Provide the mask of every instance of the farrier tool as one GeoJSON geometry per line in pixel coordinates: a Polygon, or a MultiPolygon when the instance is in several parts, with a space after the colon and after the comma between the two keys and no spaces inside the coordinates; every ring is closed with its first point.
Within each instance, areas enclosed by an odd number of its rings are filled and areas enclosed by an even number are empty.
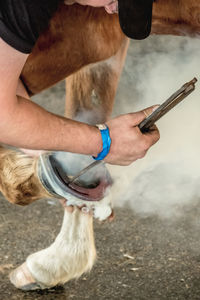
{"type": "MultiPolygon", "coordinates": [[[[195,90],[195,84],[197,81],[196,77],[192,79],[192,80],[186,83],[179,89],[174,93],[162,104],[150,115],[138,125],[138,126],[142,133],[148,132],[152,127],[155,123],[157,121],[168,112],[185,98],[192,92],[195,90]]],[[[101,160],[102,161],[95,161],[83,169],[78,173],[70,179],[70,183],[74,182],[75,180],[91,169],[105,162],[101,160]]]]}

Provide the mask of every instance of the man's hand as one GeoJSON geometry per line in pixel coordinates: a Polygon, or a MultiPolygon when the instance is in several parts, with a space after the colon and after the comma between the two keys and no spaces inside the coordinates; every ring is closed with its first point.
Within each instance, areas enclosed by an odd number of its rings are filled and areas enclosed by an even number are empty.
{"type": "MultiPolygon", "coordinates": [[[[155,126],[148,132],[144,134],[141,132],[138,126],[146,117],[152,113],[152,111],[158,106],[153,106],[142,111],[134,113],[131,113],[119,116],[107,122],[110,132],[110,136],[112,141],[110,151],[104,160],[106,162],[111,164],[120,165],[128,165],[140,158],[144,157],[149,148],[159,140],[159,132],[156,126],[155,126]]],[[[33,150],[21,149],[23,151],[27,154],[31,156],[38,156],[45,151],[37,151],[33,150]]],[[[100,140],[100,134],[98,130],[97,131],[100,140]]]]}
{"type": "MultiPolygon", "coordinates": [[[[64,118],[44,110],[43,108],[26,99],[27,95],[23,95],[23,87],[18,88],[20,74],[27,59],[28,55],[19,52],[8,45],[0,38],[0,108],[0,143],[14,146],[19,148],[32,149],[36,150],[41,149],[53,151],[64,151],[96,156],[101,152],[102,144],[101,135],[98,129],[94,126],[64,118]]],[[[159,134],[157,128],[148,133],[142,134],[137,126],[147,115],[151,113],[152,107],[142,112],[127,114],[116,118],[108,122],[112,142],[110,151],[105,161],[112,164],[127,165],[135,160],[144,156],[146,152],[159,138],[159,134]]]]}
{"type": "Polygon", "coordinates": [[[157,106],[153,106],[142,111],[134,113],[131,113],[119,116],[107,122],[110,131],[111,143],[111,147],[109,153],[104,160],[106,162],[111,164],[124,165],[128,165],[140,158],[143,158],[146,153],[150,147],[158,141],[160,136],[158,130],[155,125],[149,132],[143,134],[137,125],[145,119],[149,115],[150,115],[157,106]]]}

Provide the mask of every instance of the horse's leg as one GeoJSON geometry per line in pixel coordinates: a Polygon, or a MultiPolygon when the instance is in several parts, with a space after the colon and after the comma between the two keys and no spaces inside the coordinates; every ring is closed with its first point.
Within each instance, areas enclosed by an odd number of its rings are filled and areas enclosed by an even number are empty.
{"type": "Polygon", "coordinates": [[[6,148],[0,146],[0,190],[5,197],[13,204],[25,205],[29,204],[34,201],[43,198],[48,198],[52,197],[43,187],[37,175],[37,162],[38,158],[33,158],[26,155],[20,152],[6,148]]]}
{"type": "MultiPolygon", "coordinates": [[[[28,257],[27,261],[14,271],[10,277],[13,284],[17,287],[23,289],[34,289],[51,287],[59,284],[64,283],[73,278],[79,277],[82,273],[91,269],[94,262],[96,253],[93,234],[93,221],[91,215],[82,213],[79,209],[75,208],[72,213],[65,211],[64,219],[61,231],[53,244],[48,248],[38,252],[28,257]]],[[[114,57],[104,62],[87,67],[70,77],[67,83],[67,95],[68,99],[66,116],[77,118],[84,120],[84,112],[89,118],[89,123],[103,122],[109,117],[111,112],[118,80],[123,64],[128,44],[127,41],[114,57]],[[77,115],[82,112],[81,116],[77,115]],[[90,117],[87,113],[88,110],[90,117]]]]}
{"type": "Polygon", "coordinates": [[[129,41],[128,39],[125,39],[120,48],[116,54],[110,58],[104,61],[89,65],[90,66],[85,67],[79,71],[68,77],[66,81],[66,116],[70,118],[77,119],[81,121],[90,123],[91,124],[103,123],[110,117],[112,110],[116,93],[118,82],[124,63],[128,47],[129,41]]]}
{"type": "Polygon", "coordinates": [[[65,211],[64,218],[61,230],[54,242],[50,247],[35,253],[29,256],[24,264],[19,267],[10,274],[10,280],[16,287],[25,290],[29,290],[53,287],[58,284],[63,284],[71,279],[80,277],[83,272],[87,272],[92,268],[96,255],[93,232],[93,219],[91,215],[82,213],[79,208],[74,208],[73,212],[68,212],[66,208],[65,211]]]}
{"type": "MultiPolygon", "coordinates": [[[[92,217],[88,214],[84,215],[79,209],[75,208],[73,213],[65,211],[63,225],[60,233],[53,244],[48,248],[38,252],[28,257],[27,261],[11,273],[10,279],[15,286],[19,288],[28,290],[55,286],[56,284],[63,283],[73,278],[78,277],[84,272],[91,268],[95,259],[95,248],[93,234],[93,228],[92,217]]],[[[128,41],[126,40],[117,54],[108,60],[85,68],[68,78],[67,93],[67,116],[73,118],[78,118],[84,121],[84,114],[87,114],[87,120],[91,123],[105,122],[111,113],[119,77],[122,69],[128,45],[128,41]]]]}
{"type": "MultiPolygon", "coordinates": [[[[92,267],[95,257],[95,250],[93,234],[93,224],[92,216],[84,214],[76,207],[73,213],[65,211],[65,215],[62,228],[60,233],[53,244],[48,248],[38,252],[28,257],[27,261],[11,273],[10,277],[11,281],[16,287],[28,290],[53,286],[59,283],[63,283],[73,278],[78,277],[84,272],[88,270],[92,267]]],[[[38,158],[28,156],[20,152],[6,148],[0,147],[0,190],[9,201],[15,204],[26,205],[38,199],[53,197],[43,187],[37,175],[38,158]]]]}

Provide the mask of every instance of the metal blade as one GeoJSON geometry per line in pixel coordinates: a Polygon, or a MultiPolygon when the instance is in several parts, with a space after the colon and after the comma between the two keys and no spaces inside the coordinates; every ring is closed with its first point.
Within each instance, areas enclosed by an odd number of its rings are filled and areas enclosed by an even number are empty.
{"type": "Polygon", "coordinates": [[[95,161],[83,169],[72,178],[71,178],[69,182],[71,183],[74,182],[74,181],[85,173],[89,171],[91,169],[99,165],[104,163],[104,161],[95,161]]]}

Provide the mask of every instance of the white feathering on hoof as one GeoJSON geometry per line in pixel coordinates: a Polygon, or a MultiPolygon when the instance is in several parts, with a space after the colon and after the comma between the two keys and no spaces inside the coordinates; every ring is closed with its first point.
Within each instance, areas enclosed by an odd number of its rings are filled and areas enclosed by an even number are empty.
{"type": "Polygon", "coordinates": [[[75,206],[80,207],[84,206],[88,208],[89,210],[93,212],[93,217],[101,221],[103,221],[105,220],[111,215],[112,211],[112,203],[111,198],[112,200],[112,195],[110,189],[108,192],[108,189],[105,196],[102,200],[98,201],[87,201],[79,199],[73,196],[68,199],[67,198],[66,205],[69,206],[75,206]]]}

